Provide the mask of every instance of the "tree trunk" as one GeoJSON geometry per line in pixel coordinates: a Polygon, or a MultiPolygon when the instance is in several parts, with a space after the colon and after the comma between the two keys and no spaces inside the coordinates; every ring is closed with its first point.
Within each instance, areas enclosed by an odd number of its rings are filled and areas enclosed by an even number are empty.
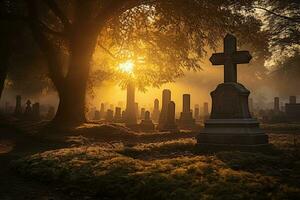
{"type": "Polygon", "coordinates": [[[8,51],[9,51],[7,47],[5,50],[5,52],[1,52],[1,54],[0,59],[2,63],[1,62],[0,71],[0,98],[1,100],[2,93],[4,89],[5,85],[5,81],[7,76],[8,67],[9,55],[8,51]]]}
{"type": "Polygon", "coordinates": [[[75,31],[70,44],[70,53],[69,70],[62,86],[57,85],[60,101],[56,115],[53,121],[54,124],[66,126],[74,126],[86,122],[86,91],[90,68],[90,64],[97,40],[97,31],[90,24],[86,24],[86,26],[80,25],[78,31],[75,31]],[[83,34],[82,30],[85,30],[83,34]]]}

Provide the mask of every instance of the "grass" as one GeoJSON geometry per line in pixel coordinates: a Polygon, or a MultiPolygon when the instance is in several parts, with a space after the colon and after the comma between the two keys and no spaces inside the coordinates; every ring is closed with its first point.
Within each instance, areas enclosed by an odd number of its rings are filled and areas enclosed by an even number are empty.
{"type": "Polygon", "coordinates": [[[108,146],[99,144],[85,145],[43,152],[16,161],[13,166],[24,176],[38,179],[43,182],[51,183],[62,190],[70,193],[70,195],[102,199],[223,199],[300,199],[300,185],[299,181],[300,175],[299,147],[296,143],[293,135],[270,134],[271,142],[274,146],[274,151],[269,154],[258,153],[233,152],[225,151],[214,154],[200,155],[195,153],[196,140],[192,139],[177,139],[166,142],[159,142],[129,146],[123,145],[108,146]]]}

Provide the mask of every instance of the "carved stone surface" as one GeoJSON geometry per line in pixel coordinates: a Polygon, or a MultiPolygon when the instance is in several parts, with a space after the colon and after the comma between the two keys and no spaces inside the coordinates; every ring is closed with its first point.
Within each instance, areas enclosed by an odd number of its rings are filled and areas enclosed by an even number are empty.
{"type": "Polygon", "coordinates": [[[251,117],[248,106],[248,97],[250,93],[244,86],[238,83],[230,82],[219,84],[215,91],[214,90],[211,94],[212,100],[212,106],[211,119],[224,119],[251,118],[251,117]]]}
{"type": "Polygon", "coordinates": [[[252,118],[249,110],[248,101],[248,97],[250,93],[243,85],[237,82],[237,74],[236,65],[240,63],[248,63],[252,56],[246,51],[236,51],[236,38],[231,35],[227,35],[224,40],[224,53],[213,54],[210,60],[215,65],[224,65],[224,83],[220,84],[211,94],[212,100],[212,107],[210,119],[206,120],[204,129],[198,134],[197,141],[200,147],[207,149],[223,148],[228,149],[233,149],[237,148],[240,150],[254,150],[260,147],[264,147],[268,146],[268,136],[259,128],[259,124],[257,120],[252,118]]]}

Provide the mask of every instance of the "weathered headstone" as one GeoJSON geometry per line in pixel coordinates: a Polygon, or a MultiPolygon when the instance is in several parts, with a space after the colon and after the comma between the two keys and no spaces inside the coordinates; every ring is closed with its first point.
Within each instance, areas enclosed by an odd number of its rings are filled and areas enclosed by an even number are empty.
{"type": "Polygon", "coordinates": [[[145,132],[154,131],[155,126],[154,125],[151,119],[150,118],[150,113],[149,111],[145,111],[145,116],[143,120],[141,121],[140,126],[140,130],[145,132]]]}
{"type": "Polygon", "coordinates": [[[108,109],[106,113],[106,117],[105,118],[106,122],[113,122],[113,110],[108,109]]]}
{"type": "Polygon", "coordinates": [[[136,109],[135,96],[135,85],[133,83],[129,83],[127,86],[127,94],[126,111],[126,117],[125,122],[126,126],[130,126],[129,127],[137,124],[137,117],[136,113],[137,113],[136,109]]]}
{"type": "Polygon", "coordinates": [[[237,64],[247,63],[251,60],[251,56],[248,51],[237,51],[236,46],[236,38],[232,35],[228,34],[224,40],[224,53],[213,54],[210,60],[213,65],[224,65],[224,83],[220,84],[211,94],[212,98],[212,109],[210,118],[205,122],[205,126],[198,136],[197,140],[200,147],[209,148],[237,148],[243,150],[255,149],[259,147],[266,147],[268,144],[268,137],[259,127],[259,122],[251,117],[248,106],[248,97],[250,93],[243,85],[237,82],[237,64]]]}
{"type": "Polygon", "coordinates": [[[198,104],[196,104],[194,110],[194,116],[195,120],[199,120],[200,118],[200,109],[198,104]]]}
{"type": "Polygon", "coordinates": [[[285,104],[285,110],[287,118],[289,122],[300,122],[300,103],[297,103],[296,96],[290,96],[289,103],[285,104]]]}
{"type": "Polygon", "coordinates": [[[162,108],[160,113],[159,120],[158,128],[159,130],[161,129],[165,129],[163,128],[165,123],[166,123],[167,119],[168,106],[171,101],[171,91],[167,89],[164,89],[162,95],[162,108]]]}
{"type": "Polygon", "coordinates": [[[274,111],[275,113],[279,113],[280,109],[279,105],[280,107],[279,98],[280,97],[275,97],[274,100],[274,111]]]}
{"type": "Polygon", "coordinates": [[[172,101],[170,101],[168,105],[166,116],[166,120],[161,129],[161,131],[167,131],[174,132],[178,132],[178,128],[176,124],[175,117],[175,103],[172,101]]]}
{"type": "Polygon", "coordinates": [[[123,122],[122,121],[121,111],[121,107],[116,107],[115,109],[114,122],[119,123],[123,122]]]}
{"type": "Polygon", "coordinates": [[[40,120],[40,104],[38,103],[34,103],[32,106],[32,118],[35,120],[40,120]]]}
{"type": "Polygon", "coordinates": [[[95,110],[94,115],[94,120],[100,120],[101,119],[101,115],[99,110],[95,110]]]}
{"type": "MultiPolygon", "coordinates": [[[[22,115],[22,110],[21,101],[21,97],[22,96],[18,95],[16,97],[16,104],[14,112],[14,115],[17,117],[21,117],[22,115]]],[[[8,107],[7,105],[6,107],[8,107]]]]}
{"type": "Polygon", "coordinates": [[[183,108],[181,113],[180,113],[179,126],[182,129],[194,129],[196,124],[195,125],[195,120],[193,119],[193,115],[190,108],[190,94],[184,94],[183,97],[183,108]]]}
{"type": "Polygon", "coordinates": [[[160,100],[156,99],[154,101],[154,108],[152,113],[152,117],[153,121],[158,122],[159,117],[160,113],[159,108],[159,101],[160,100]]]}
{"type": "Polygon", "coordinates": [[[106,118],[105,117],[105,104],[103,103],[101,103],[100,110],[100,119],[106,118]]]}

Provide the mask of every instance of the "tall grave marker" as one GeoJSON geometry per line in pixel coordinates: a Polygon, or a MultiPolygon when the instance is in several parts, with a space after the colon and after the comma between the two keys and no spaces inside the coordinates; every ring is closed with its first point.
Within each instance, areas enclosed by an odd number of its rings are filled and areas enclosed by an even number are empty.
{"type": "Polygon", "coordinates": [[[224,40],[224,53],[214,53],[210,59],[213,65],[224,65],[224,83],[218,85],[216,89],[211,93],[212,101],[212,109],[210,118],[205,122],[205,126],[198,136],[198,144],[203,147],[211,148],[228,147],[248,150],[249,149],[255,149],[258,147],[263,147],[268,145],[268,136],[259,128],[259,124],[257,120],[251,117],[248,106],[248,97],[250,93],[243,85],[237,82],[237,64],[249,63],[252,57],[248,51],[237,51],[236,43],[236,39],[233,35],[227,34],[224,40]]]}

